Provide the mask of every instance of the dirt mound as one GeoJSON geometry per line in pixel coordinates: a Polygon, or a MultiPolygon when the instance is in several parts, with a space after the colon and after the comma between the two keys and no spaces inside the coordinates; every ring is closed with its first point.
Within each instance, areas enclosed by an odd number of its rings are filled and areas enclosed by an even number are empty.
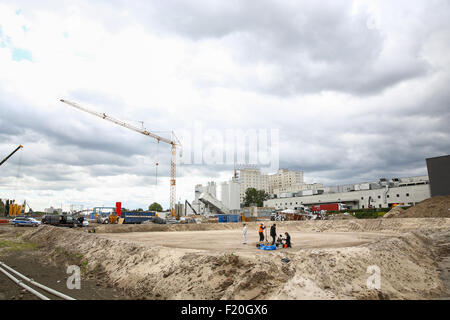
{"type": "Polygon", "coordinates": [[[450,218],[450,195],[448,196],[439,196],[427,199],[412,207],[406,210],[401,216],[403,218],[422,218],[426,217],[431,218],[441,217],[450,218]]]}
{"type": "Polygon", "coordinates": [[[396,218],[401,217],[401,216],[405,211],[402,207],[396,206],[384,215],[383,218],[396,218]]]}
{"type": "MultiPolygon", "coordinates": [[[[140,298],[161,299],[378,299],[421,299],[442,296],[445,290],[435,265],[435,255],[429,236],[433,232],[425,230],[385,238],[379,241],[355,247],[330,249],[307,249],[294,252],[288,251],[261,252],[257,250],[253,253],[221,253],[201,252],[185,249],[155,246],[149,247],[117,240],[104,239],[99,235],[48,226],[43,226],[23,233],[25,238],[47,248],[50,257],[56,250],[64,250],[72,254],[82,254],[88,271],[98,273],[100,269],[111,285],[124,289],[129,295],[140,298]],[[382,283],[380,290],[367,288],[368,266],[378,266],[381,270],[382,283]],[[287,257],[291,260],[287,263],[280,260],[287,257]]],[[[361,220],[341,221],[324,221],[319,225],[331,227],[333,223],[341,225],[347,224],[347,228],[388,228],[384,225],[391,223],[396,229],[400,223],[413,225],[414,219],[377,219],[371,221],[370,225],[360,224],[361,220]]],[[[444,222],[450,219],[438,219],[444,222]]]]}
{"type": "Polygon", "coordinates": [[[328,216],[329,221],[330,220],[344,220],[357,219],[357,218],[350,214],[335,214],[328,216]]]}
{"type": "MultiPolygon", "coordinates": [[[[450,227],[450,218],[412,218],[408,219],[371,219],[317,220],[295,221],[277,221],[276,224],[279,230],[291,231],[314,232],[351,232],[355,231],[362,232],[391,232],[395,233],[402,232],[406,232],[420,228],[444,229],[450,227]]],[[[242,229],[242,223],[203,223],[199,224],[172,224],[158,225],[154,224],[142,225],[102,225],[95,227],[96,233],[117,233],[140,232],[158,232],[197,231],[220,230],[231,230],[242,229]]],[[[252,231],[257,232],[260,222],[246,222],[248,229],[248,233],[252,231]]],[[[270,226],[271,221],[265,221],[266,225],[270,226]]]]}

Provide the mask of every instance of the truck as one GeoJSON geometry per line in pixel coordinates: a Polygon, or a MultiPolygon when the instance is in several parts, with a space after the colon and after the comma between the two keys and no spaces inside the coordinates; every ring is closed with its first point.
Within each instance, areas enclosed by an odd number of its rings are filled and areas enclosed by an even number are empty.
{"type": "Polygon", "coordinates": [[[158,217],[158,213],[155,211],[142,211],[132,212],[122,211],[121,214],[121,218],[123,218],[123,224],[141,224],[142,222],[155,219],[155,217],[158,217]]]}

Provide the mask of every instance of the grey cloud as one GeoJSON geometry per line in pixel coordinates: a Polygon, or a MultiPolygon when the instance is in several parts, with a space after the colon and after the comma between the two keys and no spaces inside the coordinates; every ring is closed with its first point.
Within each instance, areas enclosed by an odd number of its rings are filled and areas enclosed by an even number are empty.
{"type": "MultiPolygon", "coordinates": [[[[350,14],[350,2],[328,2],[221,1],[195,2],[175,1],[141,2],[107,1],[94,9],[91,3],[81,2],[81,14],[94,17],[113,30],[120,30],[121,26],[138,21],[159,37],[187,41],[193,46],[220,43],[243,73],[237,79],[225,74],[223,83],[215,82],[193,71],[186,80],[198,88],[223,86],[232,94],[245,90],[258,96],[265,106],[240,102],[214,114],[216,99],[213,91],[204,106],[186,104],[170,122],[162,114],[150,109],[136,108],[135,120],[151,120],[146,126],[154,130],[174,126],[188,126],[200,118],[210,128],[224,129],[228,126],[240,128],[281,128],[280,167],[303,170],[310,180],[332,184],[374,180],[381,177],[426,174],[425,158],[450,153],[450,110],[448,106],[450,99],[448,68],[431,67],[432,62],[424,60],[421,54],[424,43],[437,30],[449,31],[449,6],[442,1],[435,1],[422,5],[426,10],[405,23],[404,30],[391,30],[402,34],[402,43],[395,44],[391,55],[383,55],[392,32],[367,28],[368,13],[350,14]],[[349,93],[355,108],[330,115],[332,105],[318,106],[318,112],[312,114],[309,105],[299,105],[293,96],[331,90],[349,93]],[[374,107],[371,98],[380,97],[382,91],[410,79],[415,79],[424,86],[417,92],[412,91],[410,97],[398,99],[393,94],[389,105],[374,107]],[[259,66],[272,68],[266,79],[260,79],[257,70],[259,66]],[[237,116],[228,123],[222,118],[234,112],[237,116]],[[433,86],[426,80],[437,77],[433,86]]],[[[154,183],[155,146],[149,139],[110,124],[102,124],[99,120],[63,105],[53,111],[38,110],[35,106],[7,93],[0,86],[0,142],[4,151],[19,143],[26,145],[22,160],[22,177],[35,177],[41,184],[35,188],[40,190],[85,189],[93,186],[83,181],[77,181],[82,174],[91,178],[132,174],[145,185],[154,183]]],[[[93,106],[97,110],[124,120],[129,118],[127,102],[96,88],[79,88],[70,92],[67,98],[93,106]]],[[[188,178],[194,188],[198,176],[216,179],[225,172],[232,176],[232,166],[211,165],[207,166],[179,165],[177,175],[188,178]]],[[[168,148],[160,147],[158,176],[162,179],[168,178],[170,160],[168,148]]],[[[13,158],[2,170],[1,183],[10,183],[17,173],[19,158],[13,158]]],[[[47,5],[66,14],[66,8],[57,1],[47,1],[39,5],[47,5]]],[[[388,13],[392,14],[406,3],[393,4],[388,13]]],[[[31,6],[25,13],[36,8],[34,3],[17,2],[31,6]]],[[[449,48],[443,44],[441,48],[445,56],[449,48]]]]}
{"type": "Polygon", "coordinates": [[[197,83],[204,86],[232,86],[233,81],[237,87],[283,96],[330,90],[348,92],[356,94],[373,94],[405,80],[426,75],[429,69],[428,64],[418,57],[420,46],[413,47],[414,51],[399,52],[399,57],[392,66],[384,66],[380,55],[384,47],[385,37],[377,29],[370,29],[366,26],[370,15],[363,12],[356,15],[351,14],[352,2],[320,1],[283,2],[273,1],[241,1],[229,2],[213,1],[203,2],[165,1],[156,3],[134,4],[134,14],[152,30],[164,33],[170,32],[199,41],[218,40],[225,44],[238,64],[255,67],[259,65],[269,66],[276,74],[273,81],[266,83],[266,79],[259,79],[257,73],[251,73],[253,78],[242,81],[231,79],[225,83],[212,82],[208,79],[197,78],[197,83]]]}

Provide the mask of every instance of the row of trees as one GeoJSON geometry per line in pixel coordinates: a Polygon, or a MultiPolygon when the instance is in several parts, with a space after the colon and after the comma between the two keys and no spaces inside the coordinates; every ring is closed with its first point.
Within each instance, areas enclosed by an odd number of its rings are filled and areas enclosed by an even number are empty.
{"type": "Polygon", "coordinates": [[[6,211],[5,204],[0,198],[0,216],[4,216],[6,215],[6,211]]]}
{"type": "MultiPolygon", "coordinates": [[[[153,211],[162,212],[164,211],[162,206],[159,203],[155,202],[148,207],[148,211],[153,211]]],[[[139,208],[134,210],[130,210],[125,208],[122,208],[123,211],[134,212],[141,212],[145,210],[141,208],[139,208]]]]}

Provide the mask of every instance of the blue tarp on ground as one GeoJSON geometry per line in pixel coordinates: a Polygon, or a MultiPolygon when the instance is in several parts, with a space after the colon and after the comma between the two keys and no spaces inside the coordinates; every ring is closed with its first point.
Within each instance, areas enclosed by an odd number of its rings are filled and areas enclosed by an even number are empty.
{"type": "Polygon", "coordinates": [[[261,244],[258,248],[258,249],[263,250],[276,250],[276,245],[274,245],[266,246],[261,244]]]}

